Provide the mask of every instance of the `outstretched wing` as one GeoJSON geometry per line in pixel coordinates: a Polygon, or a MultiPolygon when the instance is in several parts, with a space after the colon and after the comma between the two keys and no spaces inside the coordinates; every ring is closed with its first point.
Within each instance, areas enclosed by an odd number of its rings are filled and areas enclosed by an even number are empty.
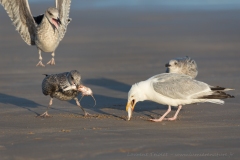
{"type": "Polygon", "coordinates": [[[185,75],[172,73],[168,73],[164,74],[161,74],[154,77],[153,76],[152,83],[153,87],[155,91],[162,95],[167,96],[165,97],[170,97],[174,99],[180,99],[197,98],[201,96],[208,95],[211,93],[211,90],[207,84],[199,81],[194,80],[190,77],[185,75]]]}
{"type": "Polygon", "coordinates": [[[31,13],[30,8],[28,2],[28,0],[0,0],[1,5],[2,5],[8,14],[10,18],[13,22],[13,24],[16,28],[16,29],[19,33],[24,41],[29,45],[35,45],[35,40],[34,42],[35,37],[35,33],[36,25],[31,13]]]}
{"type": "Polygon", "coordinates": [[[69,14],[70,10],[71,0],[55,0],[56,6],[57,10],[58,8],[59,13],[59,17],[61,21],[62,25],[60,25],[59,29],[60,37],[60,41],[61,41],[65,34],[67,29],[67,25],[70,23],[71,19],[69,18],[69,14]]]}

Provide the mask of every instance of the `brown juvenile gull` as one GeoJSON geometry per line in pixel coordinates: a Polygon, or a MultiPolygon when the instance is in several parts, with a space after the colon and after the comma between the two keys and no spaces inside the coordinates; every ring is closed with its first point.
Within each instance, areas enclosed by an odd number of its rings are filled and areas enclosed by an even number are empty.
{"type": "Polygon", "coordinates": [[[224,104],[224,101],[220,99],[230,98],[234,98],[234,96],[225,93],[224,91],[232,90],[232,89],[220,87],[218,86],[214,87],[207,84],[193,79],[189,76],[181,74],[171,73],[165,73],[156,75],[144,81],[137,83],[133,84],[128,94],[128,101],[126,106],[126,110],[128,113],[128,120],[130,120],[132,116],[132,113],[137,102],[142,101],[148,100],[153,101],[160,104],[168,105],[168,109],[166,113],[165,113],[158,119],[149,119],[155,122],[160,122],[163,120],[169,120],[171,121],[176,120],[178,114],[183,105],[187,104],[198,103],[202,103],[207,102],[219,104],[224,104]],[[178,106],[178,109],[175,114],[172,118],[164,118],[171,110],[171,106],[178,106]]]}
{"type": "Polygon", "coordinates": [[[196,78],[197,74],[198,74],[197,65],[195,61],[191,58],[187,56],[186,57],[182,57],[170,60],[165,66],[166,67],[167,67],[166,73],[173,73],[184,74],[189,76],[193,78],[193,79],[196,78]]]}
{"type": "Polygon", "coordinates": [[[51,98],[50,99],[49,105],[46,112],[39,116],[44,117],[49,116],[48,114],[48,110],[52,104],[53,98],[56,98],[63,101],[68,101],[72,99],[74,99],[76,102],[77,106],[79,106],[82,110],[83,111],[85,116],[90,114],[84,110],[82,106],[80,104],[78,98],[79,93],[82,92],[84,96],[85,95],[92,95],[92,91],[91,90],[87,92],[81,89],[85,87],[82,85],[81,84],[81,77],[80,73],[76,70],[71,70],[73,71],[56,74],[46,75],[47,76],[43,79],[42,86],[42,91],[45,96],[50,95],[51,98]]]}
{"type": "Polygon", "coordinates": [[[29,45],[36,45],[38,49],[39,57],[39,63],[35,66],[44,66],[42,63],[42,59],[41,52],[48,52],[52,53],[52,58],[47,64],[51,65],[55,65],[55,59],[54,61],[55,51],[59,43],[62,39],[66,33],[67,27],[71,20],[69,17],[70,6],[71,0],[55,0],[56,8],[52,7],[48,8],[44,14],[34,17],[31,13],[29,5],[27,0],[0,0],[1,5],[2,5],[8,14],[14,25],[24,41],[29,45]]]}

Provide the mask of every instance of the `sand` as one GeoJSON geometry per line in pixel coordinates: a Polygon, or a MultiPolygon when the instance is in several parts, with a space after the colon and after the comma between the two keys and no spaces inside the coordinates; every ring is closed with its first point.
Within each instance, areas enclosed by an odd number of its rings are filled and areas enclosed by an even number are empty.
{"type": "MultiPolygon", "coordinates": [[[[38,55],[36,47],[27,46],[16,31],[4,9],[0,6],[0,55],[0,154],[1,160],[37,160],[54,159],[58,160],[101,159],[210,159],[240,159],[240,153],[239,135],[240,131],[240,102],[239,98],[240,64],[240,31],[239,10],[191,10],[183,11],[168,10],[163,11],[125,8],[91,8],[78,10],[74,6],[70,13],[73,19],[63,40],[56,51],[56,66],[34,67],[38,62],[38,55]],[[131,121],[126,121],[127,114],[125,107],[127,100],[127,94],[132,84],[148,78],[156,74],[165,72],[165,65],[170,59],[187,55],[196,60],[199,68],[199,73],[196,79],[212,85],[216,85],[237,89],[230,92],[236,99],[227,99],[225,105],[219,105],[207,103],[183,106],[176,121],[172,122],[165,121],[160,123],[149,122],[148,119],[153,117],[157,118],[167,110],[166,106],[150,102],[142,102],[137,104],[131,121]],[[41,89],[41,83],[45,74],[58,73],[76,69],[81,73],[83,84],[91,88],[98,104],[93,108],[94,102],[91,97],[84,97],[80,103],[93,117],[84,117],[81,109],[77,107],[74,101],[65,102],[54,99],[52,108],[48,111],[52,118],[44,118],[35,117],[45,111],[50,98],[43,95],[41,89]]],[[[50,4],[31,4],[31,8],[35,15],[39,14],[47,8],[50,4]]],[[[47,63],[51,57],[51,53],[43,53],[43,64],[47,63]]],[[[170,116],[174,114],[176,110],[172,110],[170,116]]]]}

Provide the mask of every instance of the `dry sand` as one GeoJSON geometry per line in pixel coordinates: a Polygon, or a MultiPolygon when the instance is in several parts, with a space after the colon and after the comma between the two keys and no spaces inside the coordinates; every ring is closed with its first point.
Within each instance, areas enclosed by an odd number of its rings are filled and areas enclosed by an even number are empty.
{"type": "MultiPolygon", "coordinates": [[[[102,8],[77,10],[73,8],[71,12],[72,21],[68,28],[68,32],[56,51],[56,66],[35,67],[38,61],[37,48],[27,46],[16,31],[4,9],[0,6],[0,55],[0,154],[1,160],[37,160],[54,159],[58,160],[99,159],[212,159],[240,159],[240,153],[240,102],[239,98],[240,64],[240,10],[161,11],[153,10],[133,10],[125,8],[102,8]],[[146,120],[152,117],[158,117],[166,111],[167,107],[151,102],[137,103],[132,121],[125,121],[127,114],[125,107],[127,99],[127,93],[133,83],[146,79],[154,75],[165,71],[164,64],[170,59],[187,55],[195,59],[199,68],[199,74],[197,79],[212,85],[217,85],[237,89],[229,93],[235,95],[236,99],[227,99],[225,105],[205,104],[183,106],[178,119],[174,122],[152,123],[146,120]],[[92,89],[98,104],[93,109],[94,101],[89,97],[84,97],[81,103],[86,110],[94,116],[85,118],[81,110],[76,106],[74,101],[65,102],[54,99],[52,108],[48,112],[54,117],[44,119],[35,117],[45,111],[50,98],[45,96],[41,93],[41,83],[44,77],[42,74],[58,73],[71,70],[76,68],[82,75],[83,84],[92,89]]],[[[32,11],[37,15],[46,9],[49,5],[37,5],[31,4],[32,11]]],[[[43,62],[46,63],[52,56],[48,53],[43,53],[43,62]]],[[[169,115],[173,115],[174,111],[169,115]]]]}

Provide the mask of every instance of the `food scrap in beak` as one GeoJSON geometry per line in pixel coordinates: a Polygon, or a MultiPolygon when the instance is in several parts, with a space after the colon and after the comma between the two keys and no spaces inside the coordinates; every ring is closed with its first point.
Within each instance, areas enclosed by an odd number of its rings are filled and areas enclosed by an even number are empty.
{"type": "Polygon", "coordinates": [[[91,96],[95,102],[94,107],[96,105],[96,101],[93,95],[93,93],[91,89],[85,86],[81,85],[79,86],[78,87],[78,91],[82,92],[82,96],[80,100],[81,102],[81,99],[85,96],[91,96]]]}

